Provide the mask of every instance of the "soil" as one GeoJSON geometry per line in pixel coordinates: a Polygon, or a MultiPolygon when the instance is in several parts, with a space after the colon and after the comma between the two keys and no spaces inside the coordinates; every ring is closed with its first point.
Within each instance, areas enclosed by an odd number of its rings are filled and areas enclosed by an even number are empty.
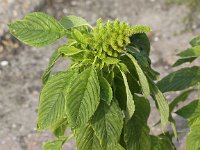
{"type": "MultiPolygon", "coordinates": [[[[49,57],[58,46],[67,40],[63,39],[49,46],[40,48],[35,48],[27,46],[21,43],[9,34],[6,24],[15,20],[20,19],[29,12],[34,11],[44,11],[60,20],[62,16],[69,15],[75,15],[83,17],[92,24],[94,24],[97,18],[101,17],[103,20],[119,18],[132,24],[143,24],[150,25],[153,31],[149,35],[152,44],[151,53],[152,62],[155,69],[160,72],[162,77],[171,71],[176,69],[170,67],[177,59],[175,54],[180,50],[186,49],[189,45],[189,41],[194,37],[200,34],[200,21],[195,23],[189,31],[185,29],[186,25],[183,23],[183,19],[188,16],[189,8],[183,5],[169,5],[164,0],[82,0],[78,1],[72,0],[1,0],[0,5],[0,119],[0,150],[41,150],[44,142],[54,138],[49,131],[39,132],[36,131],[36,124],[38,100],[41,88],[41,76],[48,63],[49,57]]],[[[152,134],[158,134],[161,130],[152,126],[159,118],[155,109],[151,109],[154,116],[149,119],[149,123],[152,128],[152,134]]],[[[57,70],[61,69],[71,62],[68,60],[62,60],[57,63],[57,70]]],[[[73,139],[64,145],[64,149],[71,150],[75,149],[74,143],[73,139]]],[[[184,150],[185,141],[185,137],[181,137],[179,145],[176,143],[178,150],[184,150]]],[[[181,118],[177,118],[178,130],[186,130],[183,126],[185,122],[181,118]]],[[[166,97],[170,100],[173,98],[173,94],[166,97]]],[[[200,61],[195,61],[194,64],[199,65],[200,61]]]]}

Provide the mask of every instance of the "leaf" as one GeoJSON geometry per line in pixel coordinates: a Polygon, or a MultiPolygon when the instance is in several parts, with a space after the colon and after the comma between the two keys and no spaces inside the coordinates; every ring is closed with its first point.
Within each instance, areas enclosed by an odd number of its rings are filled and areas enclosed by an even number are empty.
{"type": "Polygon", "coordinates": [[[199,36],[195,38],[190,41],[190,43],[193,47],[198,46],[200,45],[200,36],[199,36]]]}
{"type": "Polygon", "coordinates": [[[183,90],[190,87],[196,85],[199,81],[200,83],[200,67],[198,66],[193,66],[195,67],[188,68],[184,68],[177,71],[171,73],[162,79],[157,83],[157,85],[162,92],[176,91],[183,90]]]}
{"type": "Polygon", "coordinates": [[[56,50],[52,55],[49,61],[48,67],[47,68],[42,76],[43,85],[44,83],[45,85],[48,80],[51,72],[51,70],[53,67],[55,63],[58,59],[60,57],[60,53],[56,50]]]}
{"type": "Polygon", "coordinates": [[[113,64],[117,64],[119,61],[119,59],[111,57],[105,57],[107,58],[103,59],[103,63],[104,62],[108,65],[113,64]]]}
{"type": "Polygon", "coordinates": [[[150,86],[152,97],[155,99],[156,103],[158,106],[161,117],[161,124],[163,128],[165,128],[168,122],[169,116],[169,106],[167,101],[164,95],[160,90],[150,78],[149,77],[149,82],[152,84],[149,84],[150,86]]]}
{"type": "Polygon", "coordinates": [[[134,113],[135,109],[135,106],[133,96],[129,88],[128,82],[126,76],[124,72],[120,70],[121,73],[123,78],[126,91],[127,100],[126,109],[126,121],[127,121],[131,118],[134,113]]]}
{"type": "Polygon", "coordinates": [[[173,67],[176,67],[182,64],[187,62],[191,63],[198,57],[190,57],[186,58],[182,58],[177,60],[173,65],[173,67]]]}
{"type": "Polygon", "coordinates": [[[177,54],[179,56],[183,58],[198,57],[200,56],[200,46],[194,46],[196,47],[188,48],[188,49],[177,54]]]}
{"type": "Polygon", "coordinates": [[[60,22],[65,29],[68,29],[77,27],[82,26],[87,26],[91,28],[92,28],[90,24],[84,19],[83,18],[71,15],[72,16],[66,16],[62,18],[60,22]]]}
{"type": "Polygon", "coordinates": [[[66,99],[67,99],[66,103],[67,109],[68,122],[71,127],[79,127],[86,123],[94,113],[96,110],[100,100],[100,89],[97,75],[96,70],[92,67],[90,67],[86,69],[86,70],[79,74],[78,78],[76,79],[70,88],[70,90],[68,92],[66,99]]]}
{"type": "Polygon", "coordinates": [[[81,127],[76,130],[75,129],[75,134],[77,145],[77,150],[102,150],[102,146],[101,148],[100,142],[97,137],[95,133],[94,132],[93,127],[92,129],[91,125],[87,124],[81,127]]]}
{"type": "Polygon", "coordinates": [[[134,47],[138,48],[141,52],[143,54],[146,56],[149,56],[150,50],[150,42],[146,34],[144,33],[137,33],[139,34],[134,34],[130,37],[131,45],[132,43],[134,47]]]}
{"type": "Polygon", "coordinates": [[[151,136],[151,150],[175,150],[174,146],[172,142],[173,141],[169,141],[171,140],[166,136],[151,136]]]}
{"type": "Polygon", "coordinates": [[[112,101],[111,105],[109,106],[104,102],[102,101],[99,106],[92,119],[92,127],[102,146],[103,147],[106,149],[110,149],[110,147],[114,146],[117,144],[121,134],[121,131],[123,127],[123,118],[121,110],[117,104],[116,101],[112,101]]]}
{"type": "Polygon", "coordinates": [[[41,130],[54,125],[65,117],[65,100],[66,90],[68,89],[69,85],[72,81],[77,75],[77,72],[75,71],[64,71],[66,72],[61,72],[51,77],[48,81],[43,88],[41,92],[39,104],[38,116],[38,120],[37,122],[38,126],[38,130],[41,130]]]}
{"type": "Polygon", "coordinates": [[[8,25],[11,33],[12,34],[19,40],[31,46],[35,46],[39,47],[40,46],[44,46],[52,43],[63,36],[64,36],[65,32],[65,31],[61,24],[56,20],[52,17],[44,13],[40,12],[33,12],[24,17],[24,19],[19,21],[17,21],[8,25]]]}
{"type": "Polygon", "coordinates": [[[195,125],[197,126],[192,126],[188,135],[187,134],[186,146],[186,150],[199,150],[200,148],[200,130],[199,125],[195,125]]]}
{"type": "Polygon", "coordinates": [[[62,150],[62,145],[66,142],[64,141],[68,140],[68,137],[62,137],[58,139],[53,141],[50,141],[44,144],[44,150],[62,150]]]}
{"type": "Polygon", "coordinates": [[[181,102],[185,101],[192,92],[196,91],[196,89],[190,89],[188,90],[187,90],[183,92],[179,95],[171,102],[169,106],[170,110],[171,113],[172,111],[175,107],[176,107],[179,102],[181,102]]]}
{"type": "Polygon", "coordinates": [[[148,82],[146,77],[139,65],[136,60],[131,54],[127,53],[126,54],[130,59],[134,65],[138,75],[140,84],[141,84],[142,90],[146,98],[149,94],[150,96],[150,91],[148,82]]]}
{"type": "Polygon", "coordinates": [[[147,120],[149,116],[150,112],[150,105],[148,101],[148,100],[143,97],[140,97],[135,95],[134,100],[135,98],[135,104],[136,108],[135,112],[133,116],[124,127],[124,137],[127,149],[130,150],[150,150],[151,146],[151,140],[149,134],[150,131],[148,126],[147,125],[147,120]]]}
{"type": "Polygon", "coordinates": [[[63,45],[65,46],[60,47],[58,50],[58,52],[63,54],[65,56],[69,57],[69,56],[77,54],[83,52],[83,50],[81,50],[73,46],[63,45]]]}
{"type": "Polygon", "coordinates": [[[64,136],[67,126],[68,122],[67,124],[67,119],[65,118],[63,119],[55,125],[51,127],[51,130],[55,136],[59,138],[59,137],[64,136]]]}
{"type": "Polygon", "coordinates": [[[113,92],[111,87],[107,80],[103,77],[100,76],[99,78],[100,90],[100,94],[101,100],[105,101],[109,106],[113,98],[113,92]]]}

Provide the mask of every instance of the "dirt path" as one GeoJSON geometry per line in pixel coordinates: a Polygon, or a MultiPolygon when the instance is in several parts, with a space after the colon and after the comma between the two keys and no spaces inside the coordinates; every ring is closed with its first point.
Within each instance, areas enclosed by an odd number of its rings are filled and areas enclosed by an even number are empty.
{"type": "MultiPolygon", "coordinates": [[[[164,0],[97,0],[79,0],[81,1],[63,0],[42,0],[38,1],[30,0],[1,0],[0,7],[1,20],[0,33],[0,115],[1,119],[0,124],[0,150],[40,150],[44,141],[54,138],[48,133],[50,131],[38,133],[35,128],[36,126],[36,117],[39,93],[41,88],[41,82],[40,78],[48,62],[48,59],[52,52],[57,48],[59,44],[64,42],[66,39],[61,40],[53,45],[42,48],[32,48],[19,43],[7,33],[6,23],[12,20],[20,19],[25,13],[32,11],[45,11],[59,19],[63,16],[71,14],[80,16],[85,18],[92,24],[94,24],[97,18],[102,17],[103,20],[119,18],[132,24],[146,24],[151,26],[153,31],[149,36],[152,42],[152,47],[151,56],[154,67],[161,72],[161,76],[172,70],[169,66],[173,64],[177,58],[175,55],[178,50],[184,49],[189,46],[188,42],[195,36],[200,34],[200,28],[193,29],[193,32],[187,32],[181,33],[185,26],[182,22],[182,19],[187,16],[188,10],[185,6],[170,6],[166,5],[164,0]]],[[[68,150],[74,150],[73,141],[71,141],[63,146],[68,150]]],[[[62,60],[57,64],[58,68],[61,68],[70,62],[62,60]]],[[[178,146],[180,150],[184,150],[184,137],[182,143],[178,146]]],[[[151,123],[156,121],[151,119],[149,122],[151,123]]],[[[154,128],[153,132],[157,132],[154,128]]],[[[200,62],[194,62],[197,64],[200,62]]]]}

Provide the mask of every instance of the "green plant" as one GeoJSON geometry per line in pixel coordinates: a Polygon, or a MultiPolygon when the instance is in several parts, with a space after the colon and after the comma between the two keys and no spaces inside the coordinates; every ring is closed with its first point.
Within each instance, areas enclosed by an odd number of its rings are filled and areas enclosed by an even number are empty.
{"type": "MultiPolygon", "coordinates": [[[[168,76],[156,84],[156,81],[159,74],[151,68],[151,62],[149,57],[150,49],[150,45],[149,40],[145,33],[151,30],[148,26],[136,25],[138,26],[131,26],[118,20],[105,22],[104,24],[100,18],[94,28],[82,18],[74,16],[67,16],[58,21],[52,17],[44,13],[38,12],[28,14],[24,19],[8,25],[11,33],[19,40],[31,46],[44,46],[52,43],[62,37],[68,37],[67,42],[56,50],[50,59],[49,64],[42,77],[43,85],[40,97],[37,124],[38,131],[49,128],[56,137],[54,141],[47,142],[44,146],[44,150],[61,150],[64,143],[73,136],[75,137],[78,150],[174,150],[175,146],[172,142],[173,133],[164,131],[169,121],[174,131],[176,136],[175,123],[170,113],[179,100],[175,100],[174,104],[169,105],[163,93],[162,92],[171,91],[162,86],[171,81],[168,76]],[[160,114],[162,128],[163,132],[159,135],[155,136],[150,134],[150,130],[147,124],[151,108],[149,102],[151,96],[154,101],[160,114]],[[52,73],[52,69],[57,60],[61,57],[72,59],[71,65],[65,70],[56,73],[52,73]],[[67,128],[71,129],[72,134],[64,135],[67,128]]],[[[176,90],[180,90],[190,87],[184,84],[177,87],[176,90]]],[[[187,58],[182,58],[181,62],[188,60],[187,58]]],[[[191,82],[193,86],[195,82],[191,82]]],[[[198,77],[195,81],[200,79],[198,77]]]]}

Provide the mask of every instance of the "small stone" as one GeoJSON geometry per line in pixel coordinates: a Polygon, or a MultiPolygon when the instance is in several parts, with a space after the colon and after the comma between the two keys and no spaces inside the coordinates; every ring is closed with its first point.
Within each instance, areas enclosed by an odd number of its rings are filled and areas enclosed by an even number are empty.
{"type": "Polygon", "coordinates": [[[1,67],[2,65],[3,67],[8,65],[8,61],[4,60],[5,61],[1,61],[0,65],[1,63],[1,67]]]}
{"type": "Polygon", "coordinates": [[[160,40],[159,37],[155,37],[154,40],[156,42],[158,42],[160,40]]]}
{"type": "Polygon", "coordinates": [[[12,124],[12,128],[16,128],[16,124],[12,124]]]}

